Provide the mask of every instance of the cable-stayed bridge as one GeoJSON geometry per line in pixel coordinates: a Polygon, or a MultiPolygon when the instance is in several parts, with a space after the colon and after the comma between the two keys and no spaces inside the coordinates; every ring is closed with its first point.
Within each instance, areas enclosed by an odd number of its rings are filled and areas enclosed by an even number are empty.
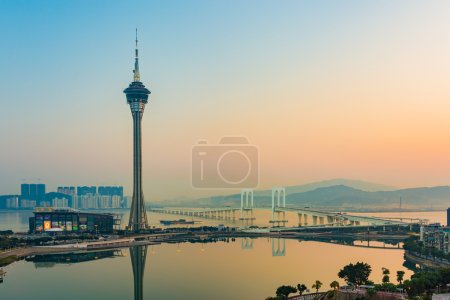
{"type": "Polygon", "coordinates": [[[404,227],[426,223],[427,219],[394,217],[381,217],[365,216],[338,212],[334,212],[316,208],[304,207],[295,207],[286,205],[286,193],[284,187],[274,187],[272,190],[272,203],[271,207],[255,207],[253,194],[253,190],[244,188],[241,192],[241,207],[194,208],[151,208],[152,212],[185,216],[209,219],[223,220],[244,221],[246,225],[253,225],[253,221],[256,220],[254,210],[271,210],[271,217],[269,221],[270,231],[282,231],[300,229],[306,229],[335,227],[375,227],[384,229],[391,226],[404,227]],[[287,227],[286,213],[297,215],[297,223],[287,227]]]}

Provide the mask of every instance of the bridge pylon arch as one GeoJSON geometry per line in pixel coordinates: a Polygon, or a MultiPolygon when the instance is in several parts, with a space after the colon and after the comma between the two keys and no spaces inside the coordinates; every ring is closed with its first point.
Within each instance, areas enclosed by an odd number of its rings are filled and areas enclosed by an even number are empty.
{"type": "Polygon", "coordinates": [[[252,189],[242,189],[241,192],[241,198],[240,215],[241,213],[240,219],[244,221],[249,225],[253,225],[253,221],[255,218],[253,217],[254,199],[254,190],[252,189]]]}
{"type": "Polygon", "coordinates": [[[272,190],[272,218],[271,223],[274,224],[278,224],[279,226],[280,222],[284,226],[287,221],[285,219],[285,211],[281,209],[286,208],[286,192],[284,187],[273,187],[272,190]],[[280,219],[280,213],[282,213],[282,219],[280,219]],[[275,212],[277,217],[275,220],[275,212]]]}

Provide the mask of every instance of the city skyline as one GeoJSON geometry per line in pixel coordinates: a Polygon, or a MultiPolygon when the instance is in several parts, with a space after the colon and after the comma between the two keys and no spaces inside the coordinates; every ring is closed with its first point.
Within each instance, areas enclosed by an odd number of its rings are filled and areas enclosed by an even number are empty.
{"type": "Polygon", "coordinates": [[[294,185],[334,178],[351,178],[402,187],[450,185],[450,144],[445,137],[450,135],[449,100],[450,43],[445,37],[450,36],[450,27],[447,21],[450,5],[444,2],[434,2],[424,7],[417,1],[402,2],[356,3],[352,1],[329,2],[326,8],[316,3],[296,2],[252,2],[227,4],[202,2],[178,3],[176,7],[162,3],[135,2],[141,9],[133,15],[121,15],[128,5],[118,2],[89,4],[83,1],[54,3],[5,1],[0,4],[0,29],[5,42],[1,49],[0,94],[3,108],[0,113],[1,157],[0,194],[14,194],[23,178],[39,178],[52,188],[67,183],[100,185],[108,183],[122,185],[131,192],[131,128],[121,89],[129,80],[134,27],[140,28],[144,63],[140,66],[150,87],[155,89],[149,117],[144,119],[144,193],[149,200],[161,200],[180,197],[199,197],[233,192],[228,190],[200,191],[190,188],[190,150],[200,138],[214,145],[223,136],[244,135],[259,149],[261,172],[259,190],[278,185],[294,185]]]}

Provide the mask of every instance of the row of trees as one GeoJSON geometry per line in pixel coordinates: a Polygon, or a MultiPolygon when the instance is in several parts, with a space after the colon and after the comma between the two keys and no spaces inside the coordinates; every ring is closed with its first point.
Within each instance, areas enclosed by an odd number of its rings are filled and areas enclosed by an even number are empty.
{"type": "MultiPolygon", "coordinates": [[[[265,300],[286,299],[290,294],[298,292],[301,296],[305,291],[309,290],[305,284],[301,283],[296,285],[298,286],[296,287],[288,285],[284,285],[277,288],[276,293],[276,297],[269,297],[265,300]]],[[[321,281],[317,280],[310,286],[318,293],[319,289],[321,288],[323,284],[321,281]]],[[[330,285],[330,287],[334,290],[338,289],[339,288],[339,284],[337,281],[333,281],[330,285]]]]}
{"type": "Polygon", "coordinates": [[[414,253],[420,256],[437,258],[449,260],[450,262],[450,253],[445,254],[444,252],[438,250],[438,249],[431,247],[425,247],[423,243],[424,242],[419,241],[417,236],[413,236],[405,240],[403,247],[406,250],[414,253]]]}
{"type": "Polygon", "coordinates": [[[439,292],[441,290],[446,288],[446,284],[450,283],[450,268],[444,268],[434,271],[425,271],[417,273],[411,276],[411,280],[405,280],[403,286],[407,293],[409,297],[413,298],[419,296],[430,296],[433,291],[439,292]]]}
{"type": "MultiPolygon", "coordinates": [[[[440,270],[432,272],[421,272],[413,275],[410,280],[404,280],[405,271],[396,271],[396,278],[397,284],[391,283],[390,270],[386,268],[382,268],[382,273],[381,284],[376,284],[368,279],[373,269],[369,264],[362,262],[347,264],[338,273],[338,277],[346,281],[349,286],[357,287],[363,285],[367,285],[367,292],[369,297],[379,291],[395,292],[402,291],[406,291],[409,297],[421,296],[430,294],[432,290],[440,287],[445,288],[445,284],[450,283],[450,268],[440,270]]],[[[297,284],[297,287],[286,285],[280,286],[276,291],[276,297],[270,297],[265,299],[286,299],[290,294],[298,292],[301,296],[307,289],[306,284],[297,284]]],[[[317,292],[320,290],[324,283],[317,279],[311,287],[317,292]]],[[[339,284],[336,280],[329,284],[333,292],[339,289],[339,284]]]]}

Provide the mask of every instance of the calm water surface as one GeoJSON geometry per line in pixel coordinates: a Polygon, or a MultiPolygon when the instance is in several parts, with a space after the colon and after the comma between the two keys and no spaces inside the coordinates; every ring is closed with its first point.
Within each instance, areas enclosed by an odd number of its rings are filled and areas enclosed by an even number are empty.
{"type": "MultiPolygon", "coordinates": [[[[404,251],[362,248],[324,243],[260,238],[255,240],[237,239],[233,242],[165,244],[148,247],[143,278],[143,299],[211,299],[262,299],[273,294],[278,285],[304,283],[310,287],[315,280],[319,279],[328,287],[329,283],[337,278],[336,274],[342,266],[350,262],[365,261],[373,267],[372,279],[377,281],[381,279],[381,267],[386,267],[393,271],[404,270],[409,278],[411,272],[402,266],[404,251]],[[277,251],[272,252],[272,241],[277,251]]],[[[101,299],[133,299],[134,295],[132,265],[129,249],[122,249],[122,256],[77,263],[38,263],[22,261],[6,267],[7,276],[0,286],[0,299],[101,299]]]]}
{"type": "MultiPolygon", "coordinates": [[[[142,279],[143,299],[262,299],[273,294],[278,285],[304,283],[310,287],[317,278],[324,283],[324,289],[328,288],[330,282],[337,279],[337,273],[341,267],[351,262],[362,261],[369,263],[373,269],[371,280],[381,281],[381,267],[388,267],[394,275],[397,270],[405,270],[407,279],[413,273],[404,267],[403,249],[378,249],[347,246],[321,242],[260,238],[258,239],[239,239],[202,244],[198,243],[163,244],[140,249],[139,266],[144,268],[142,279]]],[[[76,263],[72,261],[52,262],[18,262],[3,268],[8,272],[4,282],[0,284],[0,299],[33,299],[37,300],[60,299],[134,299],[135,279],[139,290],[139,277],[133,276],[130,249],[123,249],[110,258],[99,258],[89,261],[76,263]]],[[[28,212],[0,212],[0,229],[26,230],[28,212]]],[[[421,212],[420,217],[442,222],[445,218],[445,212],[421,212]]],[[[156,221],[179,217],[151,214],[149,217],[156,221]]]]}

